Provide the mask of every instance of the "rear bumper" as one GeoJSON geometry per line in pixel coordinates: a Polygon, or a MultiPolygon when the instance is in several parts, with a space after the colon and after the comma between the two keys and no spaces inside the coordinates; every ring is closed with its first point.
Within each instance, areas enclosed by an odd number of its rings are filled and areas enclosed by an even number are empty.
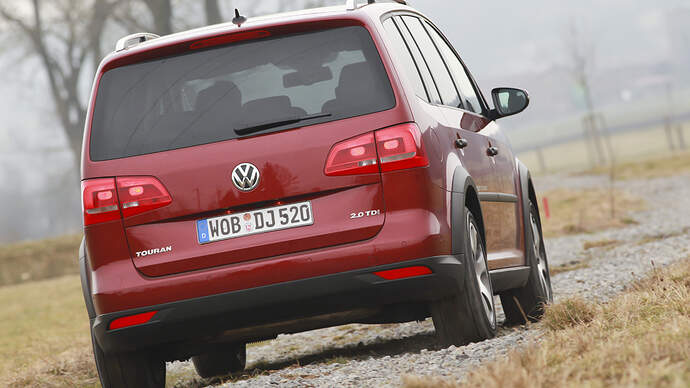
{"type": "Polygon", "coordinates": [[[366,322],[379,319],[386,307],[395,306],[402,307],[402,320],[422,319],[427,316],[426,302],[461,292],[463,288],[463,256],[438,256],[367,268],[346,272],[174,302],[142,308],[101,315],[92,320],[93,332],[101,348],[107,352],[123,352],[151,348],[172,348],[181,357],[192,355],[195,344],[234,341],[254,341],[273,337],[277,334],[295,332],[354,322],[366,322]],[[432,270],[431,274],[395,280],[386,280],[372,273],[410,266],[425,266],[432,270]],[[142,325],[108,331],[109,323],[118,318],[151,311],[158,311],[150,322],[142,325]]]}

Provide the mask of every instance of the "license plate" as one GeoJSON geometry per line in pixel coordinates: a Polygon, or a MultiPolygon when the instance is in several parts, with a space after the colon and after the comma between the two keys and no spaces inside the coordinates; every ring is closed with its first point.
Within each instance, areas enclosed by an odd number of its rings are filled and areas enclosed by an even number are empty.
{"type": "Polygon", "coordinates": [[[234,238],[275,231],[312,225],[314,223],[311,202],[303,202],[294,204],[286,205],[240,213],[233,214],[197,221],[197,231],[199,244],[204,244],[234,238]]]}

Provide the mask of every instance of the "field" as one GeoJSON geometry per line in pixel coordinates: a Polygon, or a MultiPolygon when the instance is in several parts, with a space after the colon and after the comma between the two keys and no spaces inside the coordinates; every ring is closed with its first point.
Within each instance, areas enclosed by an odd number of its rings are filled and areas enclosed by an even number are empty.
{"type": "Polygon", "coordinates": [[[70,275],[52,279],[0,287],[0,330],[0,359],[4,360],[0,366],[0,386],[26,386],[47,385],[68,387],[73,386],[96,386],[95,368],[91,366],[90,343],[88,317],[84,306],[79,276],[70,275]]]}
{"type": "MultiPolygon", "coordinates": [[[[611,142],[613,146],[617,163],[627,166],[639,166],[641,161],[660,159],[667,160],[679,157],[681,166],[685,171],[690,170],[690,157],[687,152],[690,148],[690,123],[683,123],[683,130],[687,147],[685,151],[677,150],[672,154],[669,148],[666,136],[663,128],[657,127],[643,128],[637,131],[618,133],[611,135],[611,142]]],[[[519,158],[536,173],[541,173],[565,171],[581,171],[591,169],[585,141],[575,141],[567,143],[546,147],[541,150],[544,163],[543,167],[537,151],[528,151],[519,154],[519,158]]],[[[608,168],[600,168],[596,172],[609,174],[608,168]]],[[[619,176],[621,166],[616,166],[615,175],[619,176]]],[[[666,169],[668,174],[678,172],[672,169],[666,169]]]]}
{"type": "Polygon", "coordinates": [[[682,262],[667,269],[654,271],[651,276],[630,286],[628,291],[606,304],[593,304],[577,298],[565,300],[548,308],[544,321],[538,325],[547,333],[541,342],[526,349],[514,352],[505,359],[494,362],[474,373],[461,385],[446,380],[409,377],[406,382],[406,388],[462,388],[479,386],[489,388],[558,387],[629,387],[634,386],[657,387],[687,387],[690,382],[690,283],[690,258],[682,262]]]}
{"type": "MultiPolygon", "coordinates": [[[[563,301],[553,306],[545,323],[540,326],[549,333],[545,341],[527,352],[515,352],[505,363],[490,364],[491,374],[484,380],[477,376],[470,377],[470,384],[521,386],[517,383],[510,385],[501,372],[505,367],[516,382],[525,382],[535,377],[524,365],[536,363],[546,372],[540,377],[542,384],[603,386],[616,383],[629,384],[636,375],[644,385],[655,385],[661,381],[666,386],[689,381],[687,364],[689,344],[687,280],[690,276],[690,263],[669,270],[658,272],[648,280],[638,283],[613,304],[584,304],[576,299],[563,301]],[[605,370],[597,366],[597,360],[611,358],[611,367],[605,370]],[[608,336],[617,340],[606,342],[607,348],[595,339],[608,336]],[[573,374],[574,367],[590,372],[573,374]],[[565,355],[578,359],[578,363],[570,363],[565,355]],[[665,288],[674,291],[665,295],[658,290],[665,288]],[[651,328],[669,328],[664,333],[651,328]],[[684,357],[685,363],[679,362],[679,357],[684,357]],[[632,344],[621,349],[621,344],[632,344]]],[[[90,387],[99,385],[92,358],[87,315],[83,303],[77,270],[76,257],[81,236],[67,236],[62,238],[0,246],[0,333],[0,386],[27,387],[39,386],[62,387],[90,387]]],[[[634,193],[623,191],[615,192],[615,217],[611,217],[610,201],[597,200],[610,194],[607,188],[577,190],[560,188],[541,193],[550,201],[552,217],[544,222],[545,233],[548,238],[625,227],[635,223],[628,213],[646,208],[651,205],[634,193]]],[[[690,169],[690,157],[686,154],[672,159],[656,159],[648,162],[620,164],[619,169],[620,179],[630,176],[658,177],[690,169]]],[[[586,239],[584,249],[600,252],[615,248],[621,242],[613,240],[586,239]]],[[[188,369],[168,375],[170,385],[190,380],[188,369]]],[[[575,263],[552,268],[554,273],[572,271],[585,267],[586,263],[575,263]]],[[[406,383],[411,387],[430,386],[411,378],[406,383]]],[[[439,380],[438,387],[451,383],[439,380]]]]}
{"type": "Polygon", "coordinates": [[[77,235],[68,236],[40,241],[23,242],[12,244],[0,245],[0,286],[9,285],[57,277],[65,275],[78,273],[77,259],[78,251],[82,236],[77,235]]]}
{"type": "Polygon", "coordinates": [[[548,199],[549,206],[552,217],[547,219],[543,214],[543,232],[545,237],[556,237],[569,234],[590,233],[611,228],[617,228],[636,223],[627,215],[631,212],[642,210],[646,207],[645,201],[631,193],[615,189],[611,191],[609,189],[601,188],[583,190],[563,189],[561,188],[547,191],[539,194],[540,197],[548,199]]]}

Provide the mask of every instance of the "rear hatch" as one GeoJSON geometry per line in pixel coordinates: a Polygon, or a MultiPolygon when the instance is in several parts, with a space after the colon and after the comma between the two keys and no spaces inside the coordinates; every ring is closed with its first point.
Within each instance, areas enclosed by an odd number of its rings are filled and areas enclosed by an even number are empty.
{"type": "MultiPolygon", "coordinates": [[[[366,163],[359,161],[361,175],[325,174],[326,162],[338,163],[338,158],[330,158],[334,145],[392,124],[390,114],[381,113],[396,106],[393,91],[371,36],[364,27],[354,26],[298,34],[273,36],[268,32],[251,35],[262,38],[211,47],[213,40],[196,46],[204,49],[116,68],[104,73],[99,83],[90,138],[90,159],[116,165],[116,180],[130,252],[135,266],[146,276],[160,276],[271,257],[368,239],[376,235],[383,225],[385,212],[379,168],[366,170],[366,163]],[[165,206],[138,214],[136,196],[146,197],[149,186],[139,184],[142,176],[159,182],[172,200],[165,206]]],[[[364,147],[349,147],[347,153],[372,152],[364,147]]]]}

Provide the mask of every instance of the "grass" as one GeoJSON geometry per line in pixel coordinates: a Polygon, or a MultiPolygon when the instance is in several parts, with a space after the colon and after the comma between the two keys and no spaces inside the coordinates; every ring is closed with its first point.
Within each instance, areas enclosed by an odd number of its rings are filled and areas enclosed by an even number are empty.
{"type": "Polygon", "coordinates": [[[643,245],[654,242],[667,239],[672,238],[690,233],[690,227],[686,227],[679,231],[667,233],[660,233],[648,235],[641,238],[637,241],[636,245],[643,245]]]}
{"type": "Polygon", "coordinates": [[[611,210],[612,205],[610,191],[602,188],[593,188],[583,190],[557,189],[541,193],[541,197],[548,199],[551,215],[548,219],[542,215],[543,231],[545,237],[555,237],[572,234],[591,233],[607,229],[627,226],[635,222],[628,216],[631,212],[643,210],[645,206],[645,200],[632,194],[619,190],[614,190],[614,217],[611,210]]]}
{"type": "MultiPolygon", "coordinates": [[[[690,172],[690,152],[683,152],[671,156],[651,158],[641,161],[629,161],[617,165],[615,169],[615,178],[620,180],[639,179],[648,179],[662,177],[666,177],[690,172]]],[[[610,171],[609,168],[597,168],[587,171],[588,173],[609,175],[610,171]]]]}
{"type": "Polygon", "coordinates": [[[606,304],[596,304],[575,298],[558,303],[548,309],[541,325],[545,333],[541,341],[525,349],[515,351],[505,358],[489,363],[467,377],[463,383],[437,378],[405,377],[406,388],[460,388],[480,386],[487,388],[560,387],[607,387],[612,386],[635,387],[690,387],[690,259],[666,269],[654,271],[652,276],[636,283],[625,292],[606,304]]]}
{"type": "MultiPolygon", "coordinates": [[[[654,173],[647,174],[647,177],[662,176],[669,176],[677,173],[670,166],[679,166],[681,171],[690,171],[687,162],[690,158],[690,154],[679,152],[674,157],[668,157],[669,150],[665,133],[663,127],[654,126],[636,131],[618,133],[611,136],[611,141],[618,163],[616,176],[624,179],[634,169],[646,170],[654,173]],[[652,161],[656,160],[670,162],[670,164],[659,163],[655,168],[636,166],[652,161]]],[[[541,161],[537,151],[527,151],[519,153],[520,160],[532,169],[533,176],[546,173],[567,171],[576,173],[580,173],[584,170],[590,173],[609,174],[609,169],[605,167],[591,170],[586,143],[582,140],[576,140],[571,142],[544,147],[541,152],[541,161]],[[540,163],[544,160],[544,166],[540,163]]],[[[683,126],[686,141],[690,144],[690,123],[684,122],[683,126]]],[[[643,174],[640,178],[646,178],[643,174]]]]}
{"type": "Polygon", "coordinates": [[[62,387],[87,387],[98,386],[95,366],[92,359],[89,329],[89,320],[84,305],[79,277],[74,275],[53,279],[0,287],[0,330],[0,361],[0,386],[27,387],[41,386],[62,387]]]}
{"type": "Polygon", "coordinates": [[[48,279],[66,275],[79,273],[77,263],[79,246],[82,238],[81,234],[38,241],[24,242],[4,245],[0,245],[0,286],[9,285],[38,280],[48,279]]]}
{"type": "Polygon", "coordinates": [[[549,270],[551,276],[554,276],[558,274],[577,270],[591,267],[587,261],[572,261],[567,263],[556,266],[550,267],[549,270]]]}
{"type": "Polygon", "coordinates": [[[583,248],[584,250],[588,250],[596,248],[612,248],[621,244],[621,242],[617,240],[605,239],[601,240],[589,241],[587,241],[583,243],[583,248]]]}

